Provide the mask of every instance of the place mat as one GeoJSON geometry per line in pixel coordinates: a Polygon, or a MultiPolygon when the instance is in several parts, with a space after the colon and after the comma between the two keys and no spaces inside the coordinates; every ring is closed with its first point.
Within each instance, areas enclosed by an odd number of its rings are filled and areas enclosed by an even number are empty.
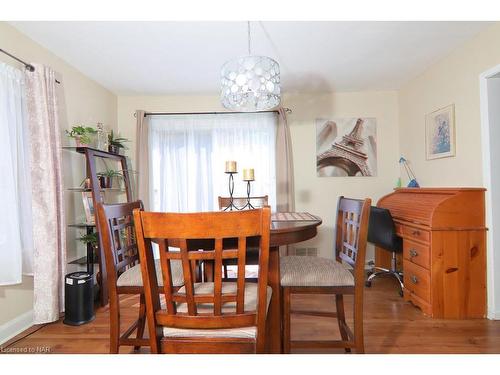
{"type": "Polygon", "coordinates": [[[281,212],[279,213],[273,213],[271,216],[271,221],[315,221],[320,220],[315,216],[306,212],[281,212]]]}

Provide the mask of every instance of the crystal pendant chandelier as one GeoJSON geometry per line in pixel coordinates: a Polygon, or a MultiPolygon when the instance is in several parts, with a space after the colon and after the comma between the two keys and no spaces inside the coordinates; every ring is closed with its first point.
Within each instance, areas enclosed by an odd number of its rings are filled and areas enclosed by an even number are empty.
{"type": "Polygon", "coordinates": [[[250,22],[247,23],[248,37],[248,56],[235,59],[229,61],[224,64],[221,70],[221,102],[225,108],[235,111],[249,112],[266,110],[274,108],[280,104],[280,73],[279,64],[274,60],[265,56],[251,56],[250,29],[250,22]]]}

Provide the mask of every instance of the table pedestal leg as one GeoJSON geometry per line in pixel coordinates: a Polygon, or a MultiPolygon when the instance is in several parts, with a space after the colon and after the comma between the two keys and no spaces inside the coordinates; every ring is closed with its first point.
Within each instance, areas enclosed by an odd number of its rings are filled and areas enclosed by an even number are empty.
{"type": "Polygon", "coordinates": [[[204,261],[204,282],[213,282],[214,269],[214,265],[212,261],[208,260],[209,261],[204,261]]]}
{"type": "Polygon", "coordinates": [[[280,283],[280,273],[279,266],[280,262],[279,251],[279,247],[273,247],[270,249],[269,268],[269,275],[268,284],[272,289],[272,295],[268,312],[267,325],[267,341],[268,353],[273,353],[275,354],[282,353],[281,346],[281,306],[280,283]]]}

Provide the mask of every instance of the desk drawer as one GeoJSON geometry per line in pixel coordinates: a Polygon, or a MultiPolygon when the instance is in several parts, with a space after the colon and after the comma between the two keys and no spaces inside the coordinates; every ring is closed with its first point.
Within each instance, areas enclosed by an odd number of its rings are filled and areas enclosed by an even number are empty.
{"type": "Polygon", "coordinates": [[[429,245],[422,244],[409,240],[405,238],[403,241],[403,255],[404,259],[421,266],[424,268],[429,269],[430,267],[430,249],[429,245]]]}
{"type": "Polygon", "coordinates": [[[430,233],[429,231],[413,227],[407,226],[405,225],[403,228],[403,237],[419,241],[427,242],[427,244],[430,240],[430,233]]]}
{"type": "Polygon", "coordinates": [[[424,300],[428,303],[430,303],[430,275],[429,271],[407,260],[404,260],[404,285],[407,290],[424,300]]]}
{"type": "Polygon", "coordinates": [[[395,230],[397,235],[402,236],[403,236],[403,225],[398,223],[395,223],[395,230]]]}

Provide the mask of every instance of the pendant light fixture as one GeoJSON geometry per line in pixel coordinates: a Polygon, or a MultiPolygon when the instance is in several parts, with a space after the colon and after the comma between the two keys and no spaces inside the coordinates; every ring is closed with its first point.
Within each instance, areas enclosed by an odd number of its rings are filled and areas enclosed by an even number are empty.
{"type": "Polygon", "coordinates": [[[251,36],[250,23],[248,20],[247,25],[248,49],[248,56],[234,59],[229,61],[224,64],[221,70],[221,102],[225,108],[235,111],[251,112],[267,110],[277,107],[280,103],[280,71],[279,64],[274,60],[265,56],[252,56],[251,51],[251,36]]]}

